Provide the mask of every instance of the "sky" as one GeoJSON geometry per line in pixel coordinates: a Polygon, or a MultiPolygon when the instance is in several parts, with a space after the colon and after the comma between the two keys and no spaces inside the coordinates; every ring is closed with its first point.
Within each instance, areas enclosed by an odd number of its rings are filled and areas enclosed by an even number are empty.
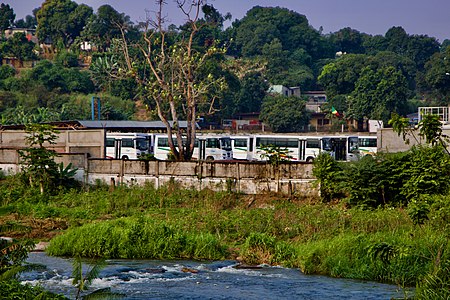
{"type": "MultiPolygon", "coordinates": [[[[450,38],[450,0],[211,0],[207,2],[212,5],[223,15],[229,11],[232,15],[232,20],[239,19],[245,16],[246,12],[254,6],[272,7],[277,6],[290,9],[306,16],[311,26],[318,30],[322,26],[324,34],[337,31],[346,27],[350,27],[364,33],[375,35],[379,34],[384,35],[388,29],[394,26],[402,26],[408,34],[424,34],[436,38],[441,42],[450,38]]],[[[156,8],[155,0],[78,0],[74,2],[88,4],[96,11],[98,7],[104,4],[109,4],[117,10],[130,16],[133,22],[145,21],[148,13],[152,17],[156,8]]],[[[11,6],[16,14],[16,20],[32,14],[32,10],[42,4],[45,0],[9,0],[1,2],[11,6]]],[[[170,3],[174,0],[165,0],[169,3],[165,15],[175,24],[181,24],[183,20],[181,13],[170,3]]]]}

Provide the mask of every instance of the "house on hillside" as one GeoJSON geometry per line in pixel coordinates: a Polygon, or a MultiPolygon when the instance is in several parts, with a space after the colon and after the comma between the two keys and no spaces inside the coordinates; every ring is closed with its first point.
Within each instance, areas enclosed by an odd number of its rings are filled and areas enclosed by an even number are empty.
{"type": "Polygon", "coordinates": [[[309,126],[311,131],[327,131],[331,129],[332,120],[330,118],[327,113],[322,110],[322,105],[327,103],[327,99],[325,91],[301,91],[300,87],[286,87],[282,85],[273,85],[269,88],[268,93],[272,93],[279,94],[286,96],[291,96],[304,97],[307,99],[306,108],[311,113],[311,117],[309,126]]]}
{"type": "Polygon", "coordinates": [[[300,97],[301,96],[301,92],[300,87],[288,87],[281,85],[273,85],[271,86],[270,86],[267,92],[269,93],[280,94],[286,96],[296,96],[300,97]]]}
{"type": "Polygon", "coordinates": [[[35,34],[36,30],[35,29],[23,28],[9,28],[4,31],[4,35],[6,39],[7,39],[11,38],[14,34],[19,33],[24,33],[28,41],[30,41],[36,44],[38,43],[38,39],[36,35],[35,34]]]}
{"type": "MultiPolygon", "coordinates": [[[[36,60],[22,60],[16,57],[10,56],[3,56],[1,62],[2,65],[10,65],[16,69],[25,68],[32,68],[36,64],[36,60]]],[[[25,34],[26,39],[30,42],[30,41],[37,45],[38,40],[35,34],[36,29],[20,28],[9,28],[4,31],[4,37],[7,39],[13,38],[14,34],[22,33],[25,34]]]]}

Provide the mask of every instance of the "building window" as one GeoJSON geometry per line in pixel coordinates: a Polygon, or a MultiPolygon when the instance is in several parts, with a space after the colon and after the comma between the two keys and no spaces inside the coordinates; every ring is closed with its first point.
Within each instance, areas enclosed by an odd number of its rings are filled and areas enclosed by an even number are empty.
{"type": "Polygon", "coordinates": [[[318,126],[323,126],[328,125],[330,124],[330,120],[328,119],[318,119],[317,122],[318,122],[318,126]]]}

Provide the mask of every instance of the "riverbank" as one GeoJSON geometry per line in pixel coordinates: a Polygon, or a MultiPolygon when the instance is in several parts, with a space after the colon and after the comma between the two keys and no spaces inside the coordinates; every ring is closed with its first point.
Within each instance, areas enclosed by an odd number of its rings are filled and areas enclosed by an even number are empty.
{"type": "MultiPolygon", "coordinates": [[[[305,199],[296,194],[289,197],[272,194],[253,196],[222,192],[183,190],[175,182],[157,190],[150,186],[117,188],[113,191],[103,186],[92,187],[89,192],[70,191],[43,199],[38,195],[24,195],[19,199],[2,204],[0,222],[13,222],[19,226],[31,226],[31,231],[22,232],[22,236],[50,242],[48,253],[53,255],[116,258],[181,259],[237,259],[248,264],[264,263],[299,268],[306,274],[319,274],[342,278],[349,278],[391,283],[401,286],[415,286],[437,269],[437,263],[448,261],[448,246],[446,232],[433,220],[421,226],[414,225],[404,209],[392,208],[371,210],[351,209],[339,204],[325,204],[316,199],[305,199]]],[[[19,231],[5,233],[13,237],[19,231]]]]}

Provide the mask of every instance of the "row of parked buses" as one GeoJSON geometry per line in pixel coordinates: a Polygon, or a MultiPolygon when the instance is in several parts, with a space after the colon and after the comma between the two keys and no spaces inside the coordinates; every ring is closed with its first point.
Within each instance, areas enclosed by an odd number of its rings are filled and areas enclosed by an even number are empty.
{"type": "MultiPolygon", "coordinates": [[[[273,147],[287,150],[289,160],[294,161],[312,162],[317,155],[322,152],[327,152],[339,161],[354,161],[365,155],[375,155],[377,151],[377,136],[355,136],[351,135],[345,136],[306,136],[281,134],[275,135],[256,134],[246,135],[198,134],[195,143],[193,159],[212,160],[238,160],[261,161],[266,159],[264,148],[273,147]]],[[[120,159],[136,159],[147,154],[152,154],[156,159],[163,160],[169,159],[170,151],[167,134],[137,133],[107,133],[106,140],[106,157],[120,159]]],[[[174,140],[175,146],[178,141],[174,140]]]]}

